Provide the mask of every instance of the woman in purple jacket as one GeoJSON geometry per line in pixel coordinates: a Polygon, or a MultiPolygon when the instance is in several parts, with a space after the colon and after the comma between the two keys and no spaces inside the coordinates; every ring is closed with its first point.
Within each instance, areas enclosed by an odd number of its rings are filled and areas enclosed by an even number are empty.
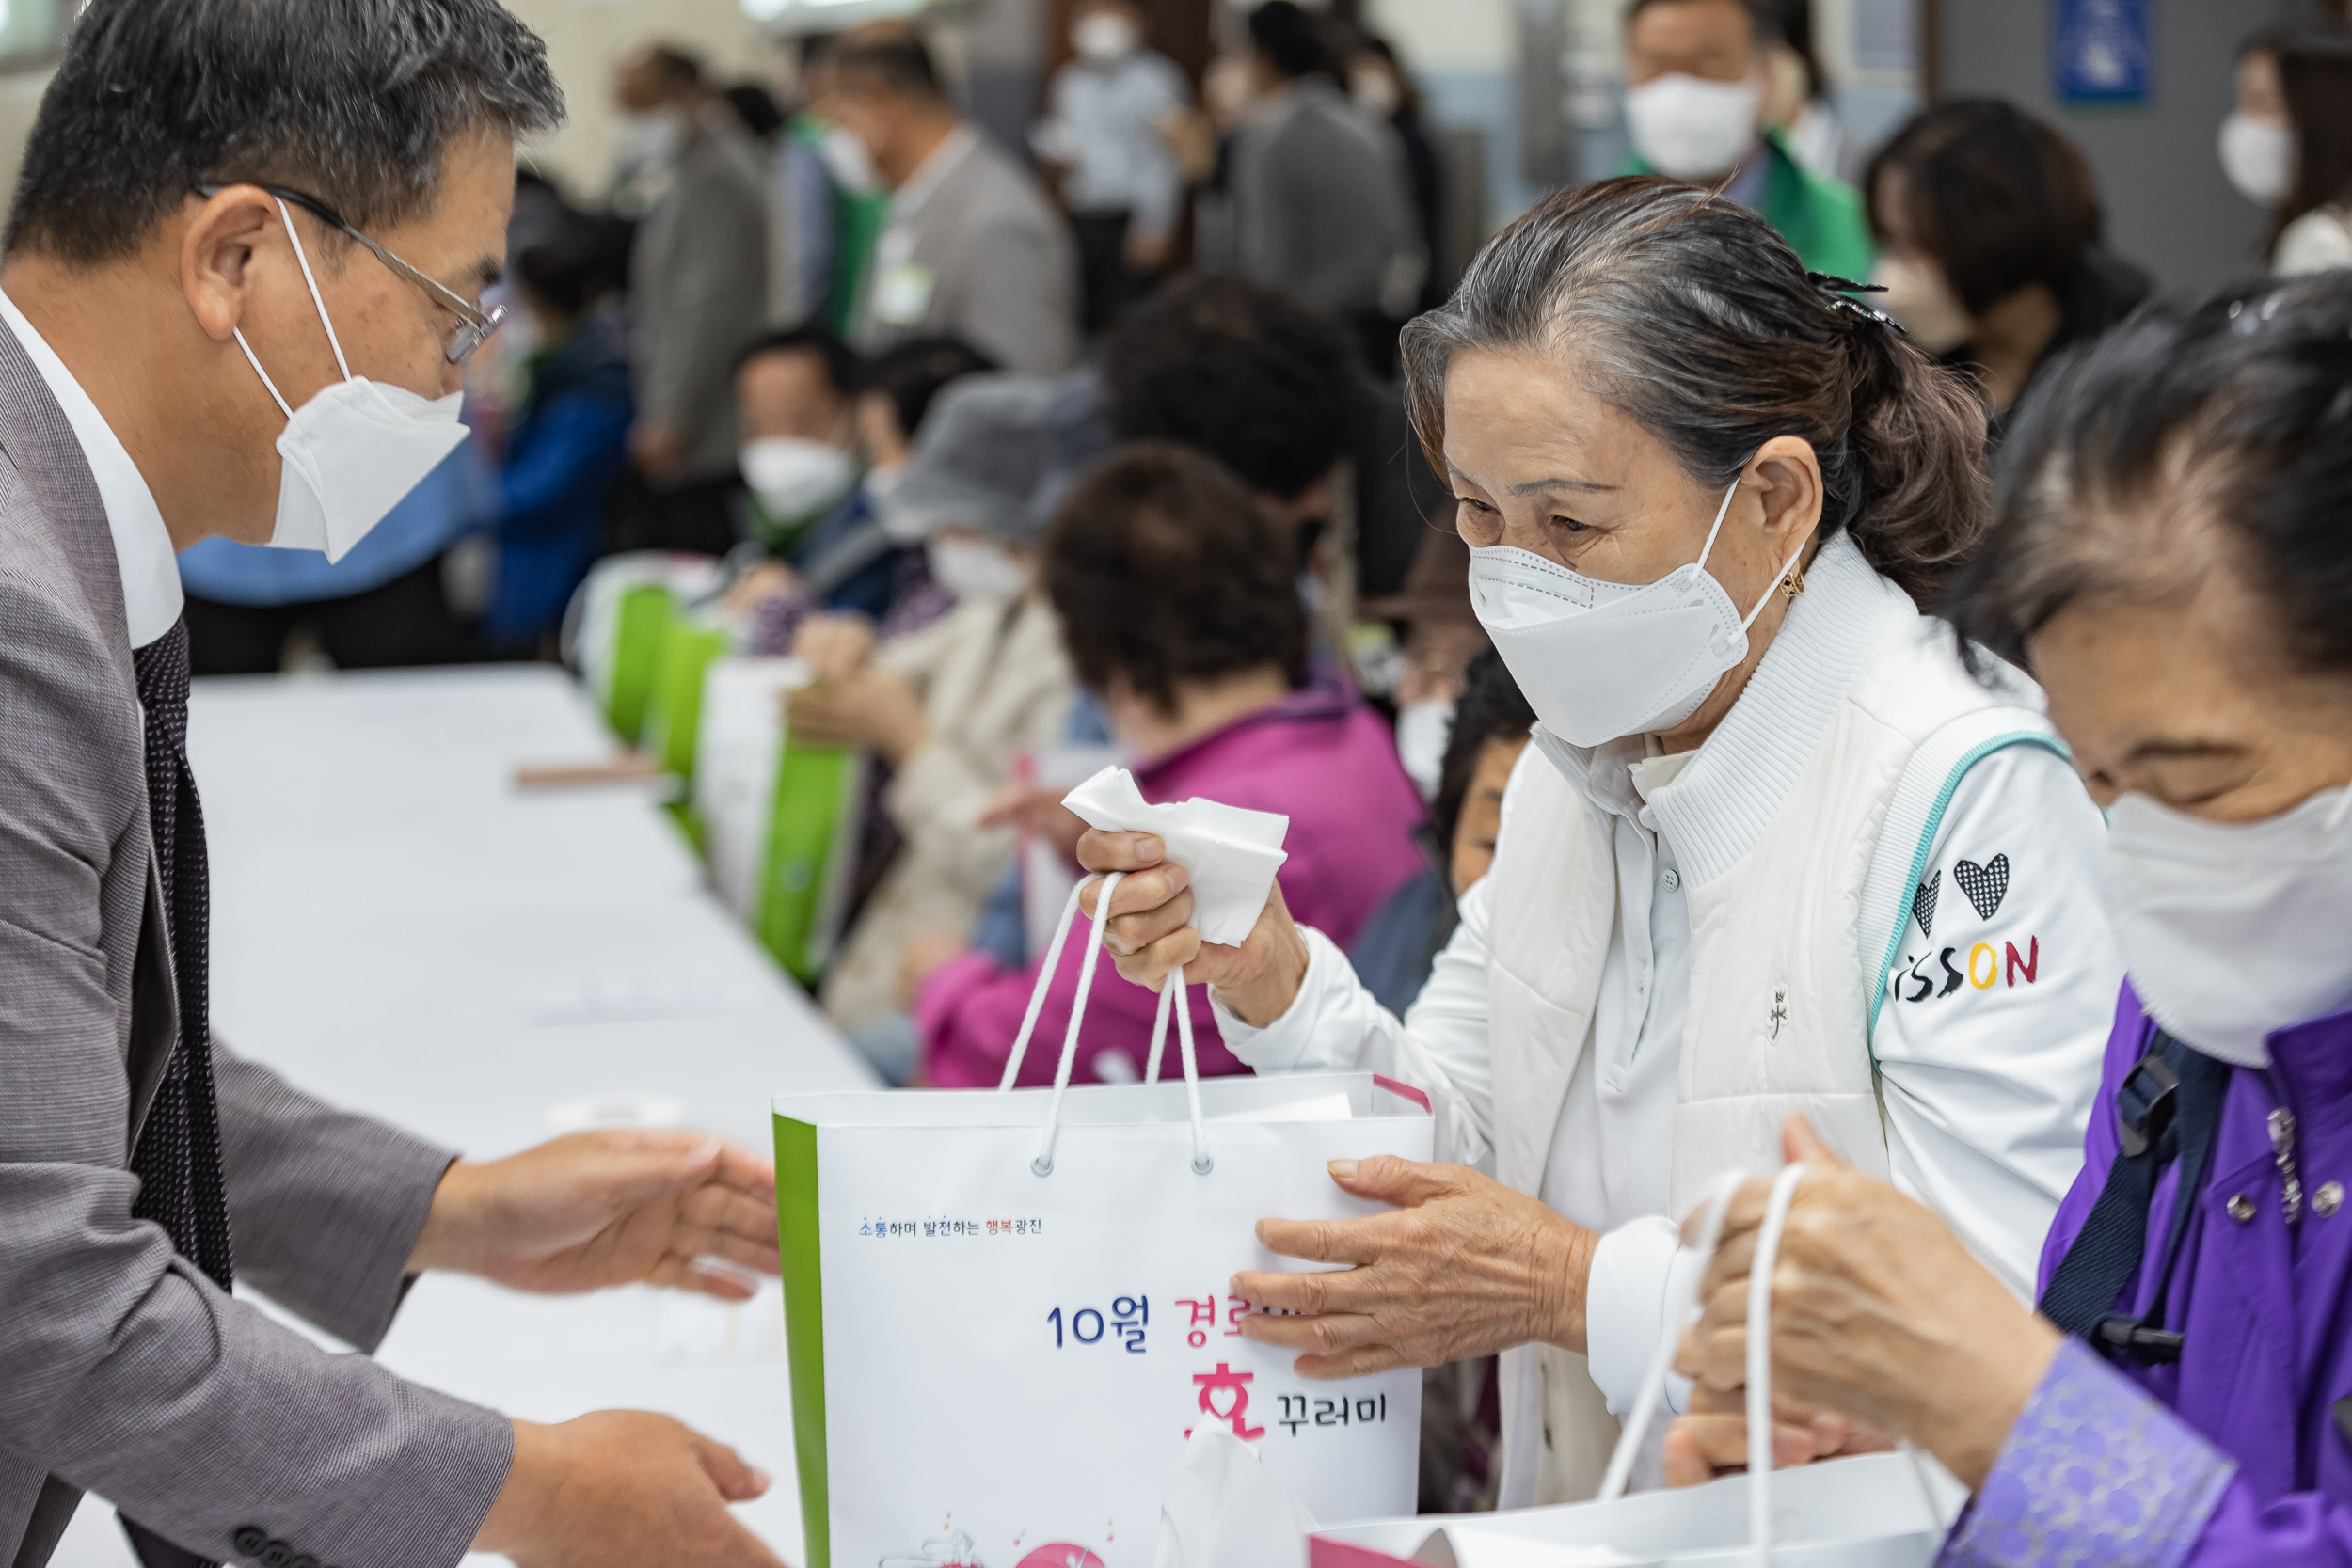
{"type": "MultiPolygon", "coordinates": [[[[2043,1250],[2039,1315],[2015,1303],[1919,1206],[1850,1172],[1826,1173],[1800,1186],[1773,1278],[1774,1373],[1792,1429],[1775,1434],[1785,1461],[1870,1442],[1852,1423],[1912,1439],[1942,1459],[1976,1494],[1944,1552],[1948,1564],[2352,1564],[2352,274],[2337,273],[2227,293],[2193,312],[2144,312],[2051,378],[2004,455],[1997,530],[1944,608],[1966,631],[2033,666],[2091,790],[2112,814],[2107,900],[2128,970],[2081,1174],[2043,1250]]],[[[1763,1194],[1742,1193],[1682,1358],[1703,1411],[1726,1411],[1741,1378],[1747,1275],[1763,1194]]],[[[1744,1454],[1737,1416],[1701,1413],[1679,1421],[1669,1440],[1671,1477],[1692,1481],[1744,1454]]],[[[1790,1155],[1830,1165],[1803,1124],[1793,1124],[1790,1155]]]]}
{"type": "MultiPolygon", "coordinates": [[[[1384,721],[1350,689],[1310,680],[1308,614],[1299,598],[1294,531],[1263,515],[1239,480],[1197,450],[1152,441],[1126,446],[1080,479],[1060,502],[1045,541],[1043,575],[1073,667],[1100,701],[1147,801],[1201,798],[1290,818],[1277,886],[1286,906],[1345,943],[1422,863],[1411,835],[1425,816],[1384,721]]],[[[964,954],[933,970],[914,997],[927,1084],[934,1087],[993,1086],[998,1082],[1044,959],[1012,971],[981,954],[964,954]]],[[[1089,994],[1076,1077],[1115,1082],[1140,1077],[1158,997],[1101,963],[1089,994]]],[[[1054,977],[1018,1082],[1051,1084],[1086,957],[1084,943],[1071,941],[1054,977]]],[[[1245,1071],[1221,1041],[1204,985],[1188,991],[1202,1075],[1245,1071]]]]}

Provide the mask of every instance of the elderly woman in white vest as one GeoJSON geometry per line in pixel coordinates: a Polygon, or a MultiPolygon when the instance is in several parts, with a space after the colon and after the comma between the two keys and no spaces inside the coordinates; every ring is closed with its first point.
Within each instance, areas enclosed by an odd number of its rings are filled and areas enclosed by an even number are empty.
{"type": "Polygon", "coordinates": [[[1291,921],[1277,893],[1243,946],[1203,945],[1182,877],[1148,835],[1089,833],[1079,853],[1090,868],[1125,870],[1105,940],[1128,978],[1156,987],[1174,965],[1211,986],[1226,1043],[1260,1072],[1374,1069],[1430,1091],[1445,1165],[1341,1162],[1335,1180],[1397,1210],[1353,1223],[1261,1226],[1271,1250],[1352,1270],[1239,1275],[1253,1337],[1300,1350],[1299,1372],[1327,1378],[1504,1351],[1505,1506],[1587,1497],[1689,1275],[1674,1225],[1721,1171],[1774,1165],[1783,1119],[1803,1110],[1843,1156],[1934,1207],[2019,1295],[2030,1291],[2043,1233],[2074,1175],[2122,966],[2101,914],[2102,825],[2027,682],[1920,610],[1987,524],[1981,405],[1836,281],[1816,277],[1755,214],[1686,185],[1623,179],[1554,194],[1488,244],[1446,306],[1413,322],[1404,340],[1417,428],[1455,491],[1476,610],[1540,720],[1508,786],[1494,870],[1463,896],[1461,926],[1404,1020],[1379,1007],[1326,938],[1291,921]]]}

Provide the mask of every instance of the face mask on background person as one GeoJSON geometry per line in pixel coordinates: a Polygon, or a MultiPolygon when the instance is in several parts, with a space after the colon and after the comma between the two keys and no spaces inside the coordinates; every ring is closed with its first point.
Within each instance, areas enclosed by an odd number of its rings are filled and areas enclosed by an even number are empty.
{"type": "Polygon", "coordinates": [[[1078,20],[1073,26],[1071,36],[1073,50],[1081,58],[1097,63],[1114,63],[1135,53],[1143,41],[1139,28],[1128,17],[1107,12],[1095,12],[1078,20]]]}
{"type": "Polygon", "coordinates": [[[1672,71],[1626,91],[1626,111],[1633,150],[1659,173],[1677,180],[1696,180],[1725,174],[1740,161],[1755,142],[1762,88],[1754,76],[1738,83],[1725,83],[1672,71]]]}
{"type": "Polygon", "coordinates": [[[835,125],[827,129],[820,147],[820,156],[836,185],[852,194],[867,194],[881,189],[881,181],[870,152],[861,138],[844,127],[835,125]]]}
{"type": "Polygon", "coordinates": [[[235,339],[288,420],[275,445],[281,457],[281,489],[270,546],[325,551],[329,562],[339,561],[468,436],[460,419],[463,392],[434,399],[351,373],[285,203],[277,204],[342,374],[296,409],[288,404],[239,328],[235,339]]]}
{"type": "Polygon", "coordinates": [[[961,604],[1009,604],[1022,595],[1029,586],[1030,567],[1002,547],[979,538],[949,533],[932,535],[925,544],[930,576],[961,604]]]}
{"type": "Polygon", "coordinates": [[[802,437],[771,436],[755,438],[744,445],[739,453],[739,466],[749,487],[775,521],[787,524],[828,510],[847,495],[858,478],[854,454],[829,443],[802,437]]]}
{"type": "Polygon", "coordinates": [[[2252,116],[2234,110],[2221,123],[2217,139],[2219,160],[2231,184],[2249,199],[2264,206],[2278,206],[2285,200],[2293,185],[2296,157],[2291,127],[2283,120],[2252,116]]]}
{"type": "Polygon", "coordinates": [[[1455,706],[1451,699],[1430,698],[1403,705],[1398,710],[1395,737],[1400,762],[1425,801],[1435,797],[1439,782],[1455,706]]]}
{"type": "Polygon", "coordinates": [[[1402,93],[1395,76],[1382,65],[1367,64],[1349,71],[1350,95],[1360,107],[1382,119],[1392,118],[1402,106],[1402,93]]]}
{"type": "Polygon", "coordinates": [[[1902,256],[1883,252],[1874,263],[1870,280],[1886,291],[1873,302],[1894,318],[1917,348],[1933,357],[1947,354],[1970,341],[1976,330],[1974,320],[1942,275],[1902,256]]]}
{"type": "Polygon", "coordinates": [[[691,123],[685,110],[675,106],[666,106],[648,111],[626,113],[619,118],[619,158],[624,167],[633,169],[666,166],[675,161],[690,136],[691,123]]]}
{"type": "Polygon", "coordinates": [[[1617,738],[1672,729],[1699,709],[1723,674],[1739,666],[1749,653],[1747,631],[1803,552],[1801,544],[1751,610],[1742,618],[1721,583],[1703,569],[1739,484],[1736,480],[1725,493],[1699,558],[1647,585],[1618,584],[1587,577],[1533,552],[1504,546],[1472,546],[1470,584],[1475,613],[1544,727],[1568,743],[1589,749],[1617,738]]]}
{"type": "Polygon", "coordinates": [[[2267,1066],[2266,1035],[2352,1006],[2352,786],[2321,792],[2278,816],[2253,823],[2220,823],[2181,813],[2138,793],[2124,794],[2110,810],[2106,876],[2108,914],[2132,983],[2148,1010],[2168,1032],[2204,1053],[2243,1068],[2267,1066]]]}

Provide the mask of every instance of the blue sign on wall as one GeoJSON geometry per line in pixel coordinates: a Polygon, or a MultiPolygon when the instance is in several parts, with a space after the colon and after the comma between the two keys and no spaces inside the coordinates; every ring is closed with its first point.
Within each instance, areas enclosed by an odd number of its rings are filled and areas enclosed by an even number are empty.
{"type": "Polygon", "coordinates": [[[2068,103],[2137,104],[2147,103],[2152,87],[2153,54],[2149,0],[2053,0],[2051,54],[2057,97],[2068,103]]]}

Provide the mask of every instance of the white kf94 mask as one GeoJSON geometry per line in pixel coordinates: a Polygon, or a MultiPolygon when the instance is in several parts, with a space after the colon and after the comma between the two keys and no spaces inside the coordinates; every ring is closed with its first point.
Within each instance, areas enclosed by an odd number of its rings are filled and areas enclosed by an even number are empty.
{"type": "Polygon", "coordinates": [[[413,488],[466,440],[469,431],[459,420],[462,392],[434,400],[351,373],[285,202],[277,203],[343,380],[329,384],[297,409],[290,406],[239,329],[235,339],[288,420],[276,444],[281,458],[281,490],[270,546],[324,551],[330,562],[340,561],[413,488]]]}
{"type": "Polygon", "coordinates": [[[1725,493],[1699,558],[1650,584],[1617,584],[1584,576],[1529,551],[1504,546],[1472,546],[1470,584],[1475,613],[1545,729],[1571,744],[1589,749],[1621,737],[1670,729],[1694,714],[1722,677],[1748,657],[1747,632],[1804,549],[1801,542],[1753,609],[1742,618],[1720,582],[1703,568],[1740,483],[1736,479],[1725,493]]]}
{"type": "Polygon", "coordinates": [[[2221,823],[2189,816],[2136,792],[2122,795],[2109,813],[2106,875],[2108,913],[2132,982],[2146,1008],[2169,1033],[2209,1056],[2244,1068],[2266,1067],[2268,1034],[2352,1006],[2352,787],[2323,791],[2276,817],[2250,823],[2221,823]]]}

